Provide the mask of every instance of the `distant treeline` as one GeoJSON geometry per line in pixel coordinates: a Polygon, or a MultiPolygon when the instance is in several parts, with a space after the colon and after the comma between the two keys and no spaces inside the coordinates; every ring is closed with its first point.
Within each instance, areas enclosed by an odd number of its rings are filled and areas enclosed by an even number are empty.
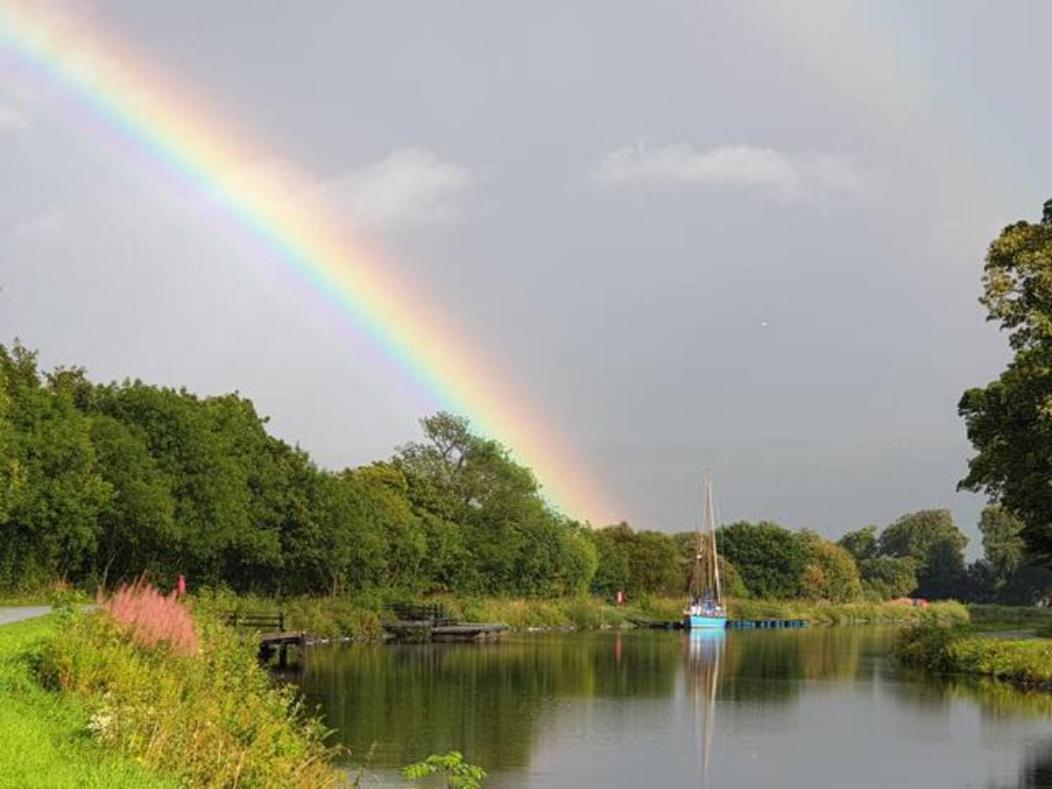
{"type": "MultiPolygon", "coordinates": [[[[34,354],[17,344],[0,348],[0,591],[37,589],[57,579],[89,587],[126,581],[144,574],[165,585],[182,573],[195,583],[265,594],[342,593],[391,588],[414,594],[553,596],[586,592],[679,595],[685,591],[693,550],[693,534],[634,530],[625,524],[595,530],[557,514],[546,504],[531,471],[515,463],[502,445],[473,434],[466,420],[443,413],[422,420],[424,439],[401,447],[391,459],[337,472],[317,468],[306,452],[271,436],[250,401],[235,394],[207,397],[132,381],[99,385],[77,368],[41,373],[34,354]]],[[[843,601],[906,595],[1025,602],[1046,595],[1049,573],[1026,564],[1016,519],[993,507],[982,516],[986,559],[966,568],[962,554],[966,539],[944,510],[926,511],[903,517],[878,535],[875,526],[847,534],[837,545],[810,531],[791,532],[773,523],[734,523],[720,530],[724,582],[729,595],[843,601]]]]}

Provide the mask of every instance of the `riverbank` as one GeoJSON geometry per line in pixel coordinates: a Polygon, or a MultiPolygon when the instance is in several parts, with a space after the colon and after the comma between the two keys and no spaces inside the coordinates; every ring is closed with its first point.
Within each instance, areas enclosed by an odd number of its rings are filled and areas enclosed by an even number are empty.
{"type": "Polygon", "coordinates": [[[257,661],[252,644],[241,644],[235,634],[203,617],[193,621],[182,604],[147,589],[116,597],[96,612],[65,612],[0,627],[0,785],[37,786],[284,786],[323,787],[339,785],[345,775],[331,765],[332,750],[325,745],[326,730],[304,710],[294,687],[277,685],[257,661]]]}
{"type": "MultiPolygon", "coordinates": [[[[684,601],[680,598],[646,597],[618,606],[600,598],[585,596],[546,599],[526,598],[431,596],[418,601],[442,604],[452,617],[466,621],[503,623],[516,631],[541,630],[595,630],[633,627],[634,620],[680,620],[684,601]]],[[[367,642],[383,640],[382,621],[398,618],[392,608],[400,599],[378,595],[363,595],[353,598],[296,597],[280,599],[205,592],[195,596],[194,604],[198,611],[217,619],[231,611],[241,612],[281,611],[286,615],[286,629],[306,632],[316,637],[367,642]]],[[[924,608],[894,603],[811,603],[804,601],[775,601],[732,599],[727,603],[730,618],[757,619],[801,619],[815,625],[897,623],[906,624],[932,619],[949,625],[969,622],[968,608],[953,601],[934,603],[924,608]]]]}
{"type": "Polygon", "coordinates": [[[1022,685],[1052,691],[1052,640],[1033,637],[1022,637],[995,632],[985,632],[967,626],[947,627],[932,623],[922,623],[905,630],[899,636],[893,653],[905,665],[948,674],[966,674],[1010,681],[1022,685]]]}
{"type": "Polygon", "coordinates": [[[37,679],[34,668],[44,647],[56,634],[60,622],[54,615],[0,626],[0,783],[11,786],[34,787],[90,786],[135,789],[143,786],[176,787],[177,781],[107,748],[86,735],[91,716],[90,708],[75,696],[55,693],[43,687],[37,679]]]}

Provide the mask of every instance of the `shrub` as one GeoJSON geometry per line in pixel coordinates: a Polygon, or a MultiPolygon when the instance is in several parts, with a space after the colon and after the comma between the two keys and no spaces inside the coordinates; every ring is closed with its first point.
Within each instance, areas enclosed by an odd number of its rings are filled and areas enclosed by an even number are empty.
{"type": "Polygon", "coordinates": [[[903,663],[935,671],[974,674],[1027,683],[1052,684],[1052,644],[1038,639],[1006,639],[974,634],[964,628],[947,628],[928,622],[906,630],[900,636],[895,648],[895,654],[903,663]]]}
{"type": "Polygon", "coordinates": [[[284,786],[317,787],[336,785],[339,775],[327,762],[330,752],[324,745],[325,731],[317,720],[305,715],[294,689],[288,686],[275,687],[248,645],[240,644],[235,634],[207,621],[198,622],[198,646],[192,654],[172,648],[166,640],[148,646],[142,639],[143,629],[117,620],[110,610],[124,611],[121,607],[108,606],[95,613],[78,615],[44,648],[38,673],[46,684],[81,698],[91,717],[89,728],[95,739],[152,768],[159,769],[192,786],[284,786]]]}
{"type": "Polygon", "coordinates": [[[411,781],[417,780],[438,774],[444,776],[447,789],[480,789],[487,774],[483,768],[465,762],[461,754],[455,750],[443,755],[432,754],[423,761],[406,766],[402,771],[404,776],[411,781]]]}

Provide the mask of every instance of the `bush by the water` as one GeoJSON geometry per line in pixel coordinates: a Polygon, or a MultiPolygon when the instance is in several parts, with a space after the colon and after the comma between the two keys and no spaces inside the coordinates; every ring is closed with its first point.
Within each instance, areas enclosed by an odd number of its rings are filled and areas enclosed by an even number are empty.
{"type": "MultiPolygon", "coordinates": [[[[155,592],[140,586],[137,591],[128,591],[123,602],[109,601],[95,613],[73,615],[68,623],[43,649],[39,671],[44,684],[80,698],[91,714],[89,727],[96,739],[122,753],[192,786],[289,786],[316,787],[336,785],[339,775],[328,763],[330,752],[324,744],[326,732],[318,721],[306,714],[293,688],[276,686],[257,662],[252,649],[240,643],[231,631],[205,620],[195,627],[196,648],[192,654],[164,639],[144,644],[142,630],[116,618],[109,612],[157,606],[155,592]]],[[[183,615],[166,608],[163,615],[181,619],[183,615]]],[[[155,621],[156,633],[169,626],[155,621]]]]}
{"type": "Polygon", "coordinates": [[[975,674],[1026,683],[1046,685],[1052,682],[1052,642],[1039,639],[1008,639],[979,634],[966,627],[949,628],[934,622],[923,622],[902,632],[896,644],[895,653],[899,660],[905,664],[939,672],[975,674]]]}

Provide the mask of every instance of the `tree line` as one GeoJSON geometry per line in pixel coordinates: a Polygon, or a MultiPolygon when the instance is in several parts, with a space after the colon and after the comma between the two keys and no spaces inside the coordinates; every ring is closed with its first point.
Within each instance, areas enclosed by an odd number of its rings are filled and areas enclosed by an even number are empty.
{"type": "MultiPolygon", "coordinates": [[[[562,516],[547,506],[535,478],[498,443],[474,434],[466,420],[442,412],[422,420],[423,440],[403,445],[390,459],[338,472],[319,468],[304,451],[270,435],[251,401],[236,394],[208,397],[134,381],[97,385],[78,367],[42,373],[35,354],[17,343],[0,351],[0,590],[32,589],[58,579],[84,585],[112,585],[144,574],[164,584],[182,573],[198,583],[269,594],[346,593],[379,588],[428,593],[553,596],[580,592],[683,595],[694,550],[693,532],[671,534],[617,525],[596,530],[562,516]]],[[[729,524],[718,531],[728,595],[841,601],[918,594],[936,597],[1028,600],[1045,587],[1044,571],[1027,563],[1019,520],[997,507],[983,514],[985,559],[966,568],[962,554],[966,540],[946,511],[925,511],[901,518],[878,535],[875,526],[851,532],[836,544],[810,531],[792,532],[772,522],[729,524]]]]}
{"type": "MultiPolygon", "coordinates": [[[[417,593],[554,596],[578,592],[683,595],[693,555],[693,535],[634,529],[624,523],[596,530],[565,517],[549,508],[532,473],[497,442],[476,435],[463,418],[443,413],[422,419],[423,439],[400,447],[390,459],[339,471],[321,469],[304,451],[270,435],[251,401],[237,394],[208,397],[136,381],[94,384],[80,367],[41,372],[35,354],[17,342],[0,348],[0,591],[36,589],[58,578],[84,586],[109,585],[145,574],[163,584],[184,573],[194,582],[268,594],[345,593],[381,588],[417,593]]],[[[925,510],[903,516],[882,530],[869,525],[832,542],[809,530],[793,532],[769,521],[733,523],[718,530],[724,582],[730,596],[826,600],[885,599],[907,595],[1022,604],[1052,601],[1052,248],[1052,199],[1038,224],[1020,221],[1005,228],[988,250],[981,301],[1008,336],[1015,355],[998,381],[966,391],[958,406],[976,453],[961,487],[986,493],[991,502],[980,518],[984,558],[966,565],[964,536],[947,510],[925,510]]]]}
{"type": "Polygon", "coordinates": [[[96,385],[78,368],[40,372],[35,354],[18,343],[0,349],[0,589],[34,589],[57,578],[83,585],[116,583],[145,574],[163,584],[183,573],[194,582],[272,594],[343,592],[379,587],[478,594],[558,595],[586,590],[596,568],[596,551],[586,528],[550,510],[531,472],[514,462],[500,444],[472,434],[466,421],[443,413],[423,420],[425,440],[401,447],[392,459],[357,468],[334,471],[320,469],[303,450],[273,437],[250,401],[236,394],[208,397],[134,381],[96,385]]]}

